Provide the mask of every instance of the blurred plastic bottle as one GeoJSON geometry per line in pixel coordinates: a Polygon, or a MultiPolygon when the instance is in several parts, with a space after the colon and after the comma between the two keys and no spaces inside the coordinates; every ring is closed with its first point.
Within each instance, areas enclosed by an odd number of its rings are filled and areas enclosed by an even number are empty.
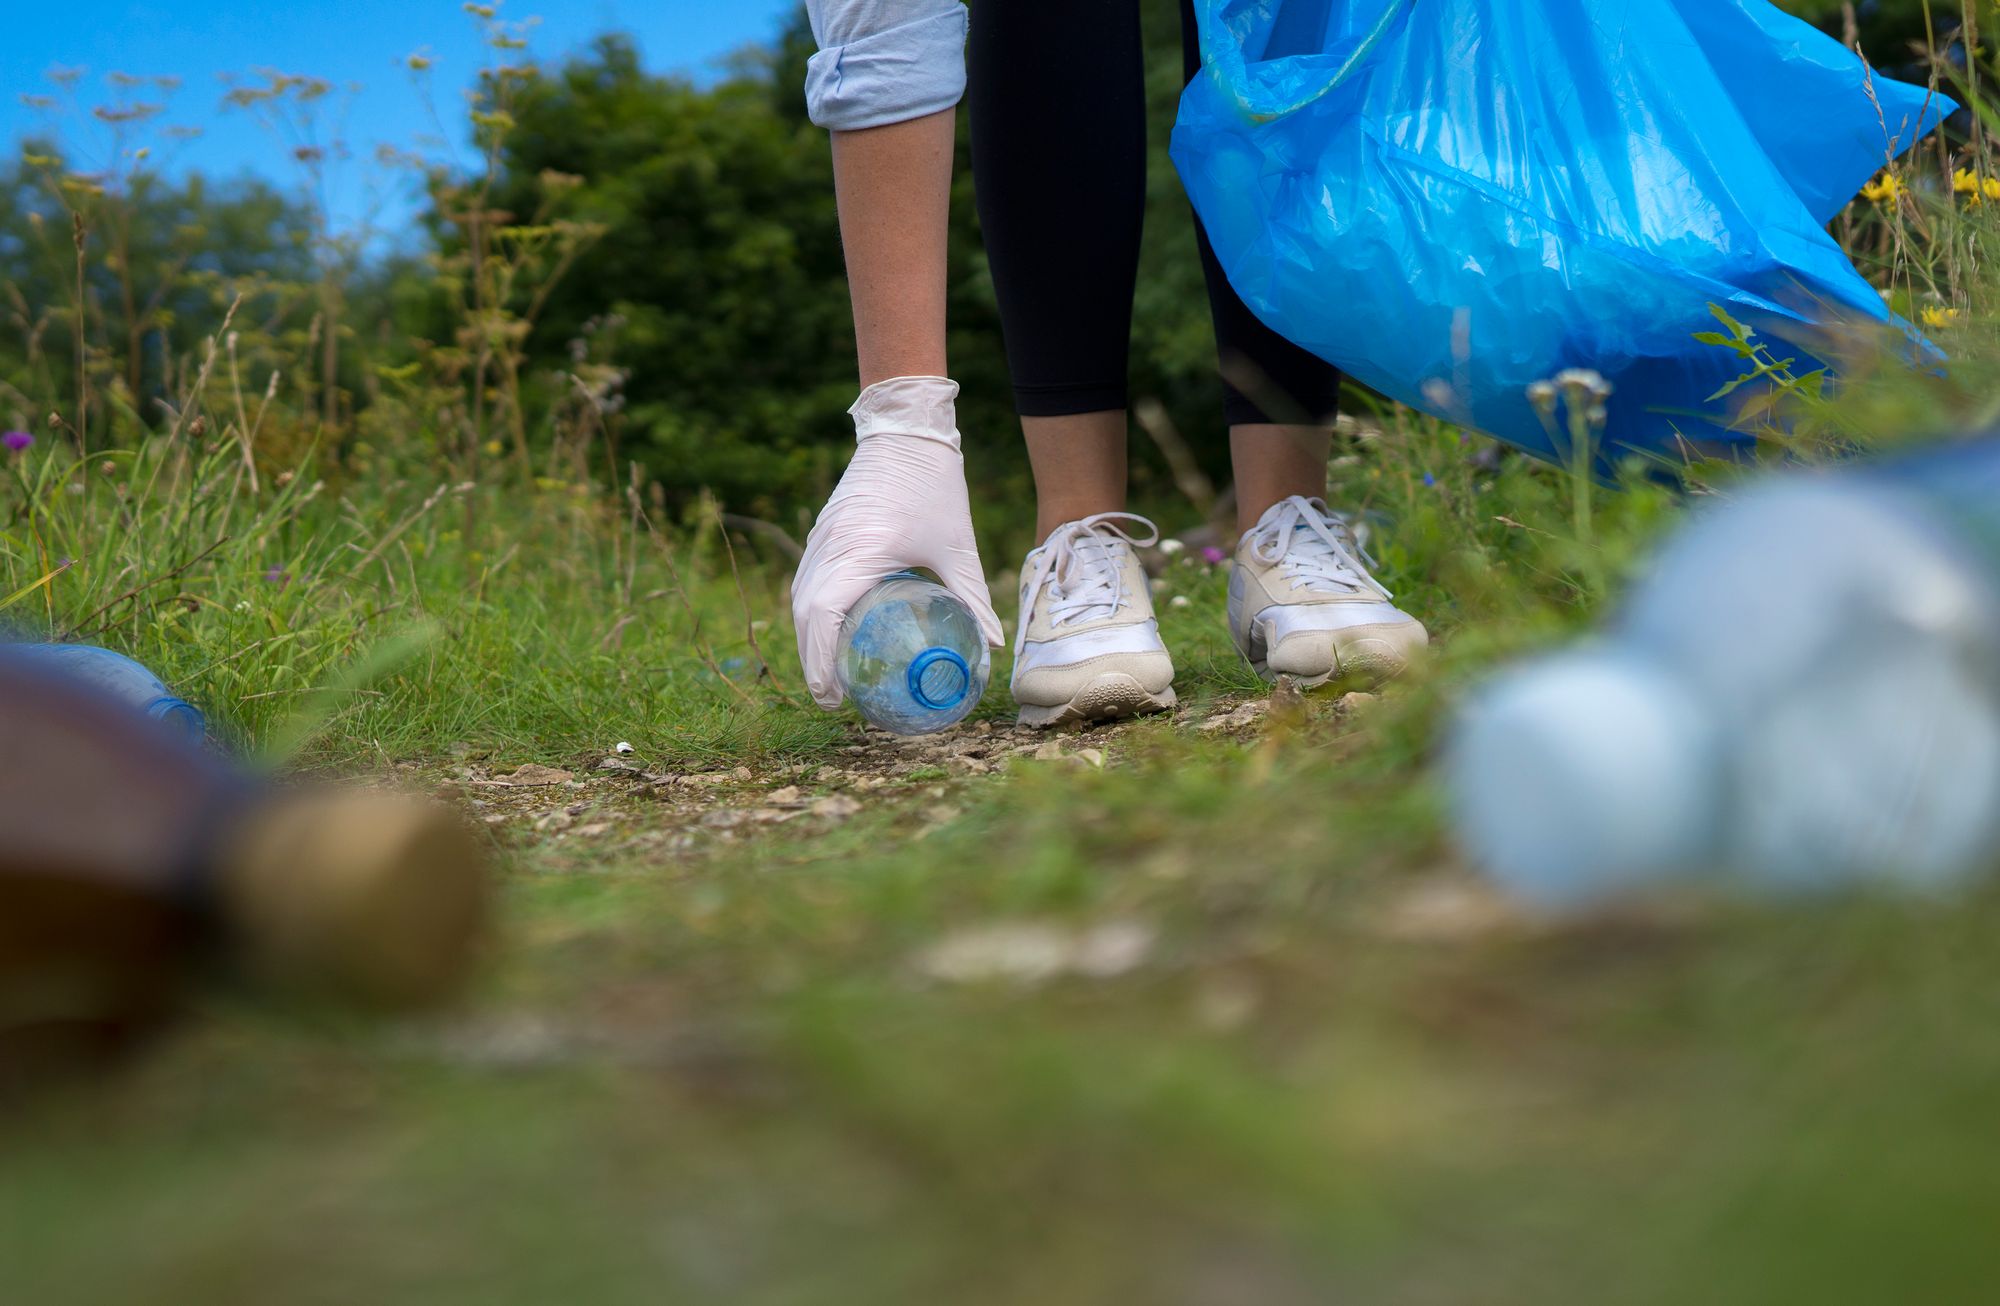
{"type": "Polygon", "coordinates": [[[1668,879],[1718,878],[1783,892],[1874,881],[1939,890],[2000,863],[2000,440],[1987,440],[1888,465],[1782,476],[1704,514],[1664,552],[1607,640],[1514,670],[1482,692],[1460,719],[1446,759],[1457,825],[1468,850],[1514,892],[1544,905],[1576,905],[1668,879]]]}
{"type": "Polygon", "coordinates": [[[158,677],[137,661],[101,647],[67,644],[16,643],[0,646],[0,656],[30,667],[41,667],[88,685],[134,708],[190,739],[201,740],[206,734],[205,716],[191,704],[173,695],[158,677]]]}
{"type": "Polygon", "coordinates": [[[45,1070],[95,1064],[174,1014],[191,980],[220,971],[276,991],[368,1007],[409,1007],[445,998],[468,973],[483,935],[489,892],[485,850],[450,809],[376,791],[273,785],[186,739],[153,727],[123,703],[78,681],[0,651],[0,1094],[45,1070]]]}
{"type": "Polygon", "coordinates": [[[871,724],[900,735],[914,735],[940,731],[966,716],[980,700],[990,673],[990,654],[973,613],[941,586],[906,571],[884,578],[851,610],[842,629],[837,651],[837,674],[847,697],[871,724]]]}

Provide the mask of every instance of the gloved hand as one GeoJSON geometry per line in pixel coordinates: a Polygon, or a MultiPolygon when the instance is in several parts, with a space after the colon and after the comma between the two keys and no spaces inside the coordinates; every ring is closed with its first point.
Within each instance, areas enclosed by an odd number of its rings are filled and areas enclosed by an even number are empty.
{"type": "Polygon", "coordinates": [[[1004,640],[977,555],[955,415],[956,383],[937,377],[900,377],[869,385],[849,411],[856,423],[857,451],[810,533],[793,586],[793,614],[808,690],[821,707],[836,709],[843,699],[835,671],[837,639],[849,610],[885,575],[916,567],[927,568],[973,612],[989,645],[998,647],[1004,640]]]}

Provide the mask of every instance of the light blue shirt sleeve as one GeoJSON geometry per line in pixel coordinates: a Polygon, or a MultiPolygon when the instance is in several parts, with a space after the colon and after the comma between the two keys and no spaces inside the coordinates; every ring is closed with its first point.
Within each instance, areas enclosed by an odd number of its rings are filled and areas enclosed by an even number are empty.
{"type": "Polygon", "coordinates": [[[832,130],[855,130],[906,121],[953,107],[964,96],[967,10],[960,0],[808,0],[809,19],[820,51],[809,61],[806,82],[807,105],[812,122],[832,130]]]}

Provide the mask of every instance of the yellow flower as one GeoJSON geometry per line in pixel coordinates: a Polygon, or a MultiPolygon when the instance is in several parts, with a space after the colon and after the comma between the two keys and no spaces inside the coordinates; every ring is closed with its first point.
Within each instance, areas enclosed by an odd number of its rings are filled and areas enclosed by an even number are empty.
{"type": "Polygon", "coordinates": [[[1957,194],[1968,196],[1973,204],[1980,204],[1987,200],[2000,200],[2000,178],[1981,176],[1969,168],[1961,168],[1954,172],[1952,181],[1953,191],[1957,194]]]}
{"type": "Polygon", "coordinates": [[[1885,171],[1868,183],[1861,190],[1862,197],[1878,204],[1894,201],[1905,189],[1904,182],[1896,175],[1885,171]]]}
{"type": "Polygon", "coordinates": [[[1924,326],[1935,329],[1956,326],[1961,321],[1962,315],[1961,310],[1955,307],[1926,306],[1921,310],[1920,319],[1924,326]]]}
{"type": "Polygon", "coordinates": [[[498,439],[490,439],[483,444],[482,449],[487,456],[498,456],[502,451],[503,446],[498,439]]]}

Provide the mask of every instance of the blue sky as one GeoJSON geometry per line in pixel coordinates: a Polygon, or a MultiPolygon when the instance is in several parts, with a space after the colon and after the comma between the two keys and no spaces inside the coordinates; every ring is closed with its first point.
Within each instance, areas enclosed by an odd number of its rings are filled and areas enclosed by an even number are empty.
{"type": "MultiPolygon", "coordinates": [[[[47,71],[56,66],[87,69],[75,92],[85,109],[108,100],[107,73],[181,78],[159,123],[199,128],[201,136],[155,150],[168,166],[227,177],[251,170],[290,186],[298,181],[283,145],[248,113],[220,111],[225,75],[266,67],[364,87],[346,107],[346,136],[357,162],[342,169],[329,200],[337,215],[350,224],[369,214],[391,230],[403,223],[412,207],[367,160],[381,143],[409,149],[436,132],[404,61],[420,49],[434,59],[432,96],[448,124],[463,120],[461,91],[488,57],[460,0],[27,0],[0,0],[7,14],[0,46],[0,139],[9,148],[46,121],[20,97],[51,92],[47,71]]],[[[542,20],[530,36],[533,57],[544,63],[610,29],[635,36],[648,69],[707,77],[730,51],[773,35],[796,0],[506,0],[501,18],[542,20]]],[[[78,130],[78,114],[63,114],[69,146],[80,168],[107,167],[113,151],[102,129],[78,130]]]]}

